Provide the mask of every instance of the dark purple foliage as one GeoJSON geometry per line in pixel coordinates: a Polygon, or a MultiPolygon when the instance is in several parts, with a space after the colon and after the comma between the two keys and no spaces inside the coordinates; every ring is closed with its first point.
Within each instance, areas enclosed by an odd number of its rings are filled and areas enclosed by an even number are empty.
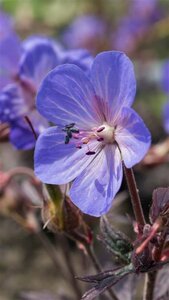
{"type": "Polygon", "coordinates": [[[153,196],[152,205],[150,211],[150,218],[153,224],[155,222],[157,218],[161,215],[165,215],[165,213],[169,207],[169,188],[159,188],[155,190],[154,189],[153,196]]]}

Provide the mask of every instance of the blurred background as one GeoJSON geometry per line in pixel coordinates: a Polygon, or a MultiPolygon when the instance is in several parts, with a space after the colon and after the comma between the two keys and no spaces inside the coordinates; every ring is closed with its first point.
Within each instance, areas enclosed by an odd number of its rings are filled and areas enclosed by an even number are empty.
{"type": "MultiPolygon", "coordinates": [[[[94,57],[99,51],[110,50],[118,50],[123,51],[130,57],[134,64],[137,80],[137,92],[134,106],[136,110],[142,117],[152,134],[152,140],[153,144],[161,143],[168,137],[169,133],[165,130],[163,108],[169,97],[164,83],[169,77],[169,73],[164,71],[169,55],[169,0],[163,0],[50,0],[0,0],[0,9],[11,16],[14,22],[14,28],[22,40],[31,35],[41,35],[53,37],[65,49],[87,48],[94,57]]],[[[89,260],[82,249],[78,249],[73,242],[59,234],[53,235],[48,229],[44,229],[44,236],[32,233],[31,230],[25,230],[24,226],[18,224],[18,220],[2,214],[0,220],[0,300],[13,300],[17,299],[34,300],[51,300],[55,299],[62,300],[80,299],[77,295],[79,289],[79,295],[88,287],[84,284],[72,282],[71,272],[80,275],[92,274],[95,272],[89,260]],[[46,237],[55,249],[56,262],[46,250],[46,237]]],[[[136,166],[135,171],[144,210],[147,216],[151,200],[152,190],[160,186],[169,186],[169,162],[163,162],[152,167],[148,166],[136,166]]],[[[109,215],[112,225],[122,230],[132,239],[133,235],[132,230],[131,209],[124,181],[120,192],[109,215]]],[[[33,168],[33,151],[16,151],[8,142],[0,143],[0,169],[6,171],[18,166],[25,166],[33,168]]],[[[112,255],[108,254],[102,245],[95,238],[95,250],[104,269],[110,269],[112,265],[112,255]]],[[[37,206],[37,216],[42,228],[40,213],[38,209],[41,205],[41,199],[34,189],[28,185],[23,185],[24,192],[37,206]]],[[[96,236],[99,230],[99,220],[92,218],[86,218],[96,236]]],[[[18,185],[23,181],[19,179],[18,185]]]]}

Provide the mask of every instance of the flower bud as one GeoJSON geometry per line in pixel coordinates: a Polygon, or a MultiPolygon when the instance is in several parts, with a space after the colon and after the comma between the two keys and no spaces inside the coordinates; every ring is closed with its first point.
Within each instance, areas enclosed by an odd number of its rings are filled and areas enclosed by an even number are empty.
{"type": "Polygon", "coordinates": [[[60,231],[64,231],[68,233],[72,232],[74,230],[79,228],[81,223],[81,214],[78,208],[73,204],[69,198],[69,197],[65,196],[64,202],[60,203],[60,207],[56,206],[54,202],[50,201],[45,202],[42,211],[42,218],[45,225],[43,226],[48,227],[49,231],[50,230],[54,232],[60,231]]]}

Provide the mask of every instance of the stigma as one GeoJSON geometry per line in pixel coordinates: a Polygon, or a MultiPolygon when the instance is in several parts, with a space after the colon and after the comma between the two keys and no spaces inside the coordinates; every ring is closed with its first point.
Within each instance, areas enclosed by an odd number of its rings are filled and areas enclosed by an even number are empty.
{"type": "Polygon", "coordinates": [[[98,127],[96,131],[96,134],[99,140],[103,142],[105,144],[113,144],[115,140],[115,127],[108,125],[110,124],[105,123],[104,124],[98,127]]]}

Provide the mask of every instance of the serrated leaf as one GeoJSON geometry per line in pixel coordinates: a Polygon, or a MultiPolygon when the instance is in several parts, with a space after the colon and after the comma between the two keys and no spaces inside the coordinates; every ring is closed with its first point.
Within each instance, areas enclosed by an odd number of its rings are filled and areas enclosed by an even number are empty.
{"type": "Polygon", "coordinates": [[[79,279],[83,281],[89,282],[95,284],[93,288],[92,288],[83,295],[82,299],[85,300],[91,300],[93,299],[118,282],[123,278],[129,274],[134,272],[134,269],[132,264],[130,264],[130,265],[113,270],[106,271],[96,275],[78,278],[79,279]]]}
{"type": "Polygon", "coordinates": [[[98,238],[106,247],[110,252],[112,252],[119,261],[125,263],[125,264],[129,264],[130,263],[131,251],[133,250],[133,246],[124,234],[116,230],[114,230],[110,223],[108,221],[106,217],[105,216],[101,218],[100,223],[100,229],[101,233],[99,237],[98,238]]]}

